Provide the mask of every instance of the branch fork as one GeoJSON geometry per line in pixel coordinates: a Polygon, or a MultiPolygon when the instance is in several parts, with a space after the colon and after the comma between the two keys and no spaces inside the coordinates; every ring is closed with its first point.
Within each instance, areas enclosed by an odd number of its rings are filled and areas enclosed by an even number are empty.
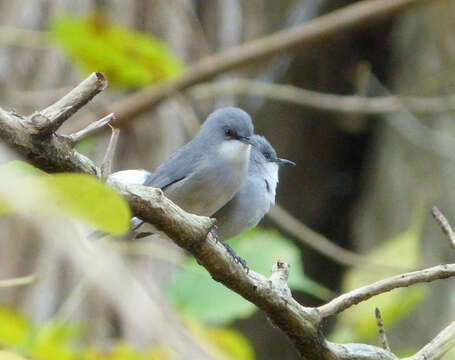
{"type": "MultiPolygon", "coordinates": [[[[291,265],[279,261],[274,265],[269,279],[251,270],[247,273],[243,267],[233,259],[224,246],[213,237],[210,231],[215,223],[214,219],[187,213],[166,198],[160,189],[136,185],[127,185],[117,182],[109,182],[110,186],[125,197],[135,215],[152,224],[165,233],[179,246],[191,253],[202,266],[206,268],[214,279],[253,303],[266,313],[272,323],[286,333],[304,359],[319,360],[398,360],[394,354],[378,347],[362,344],[335,344],[326,340],[321,330],[325,319],[374,296],[396,288],[455,276],[455,264],[442,265],[389,278],[344,294],[319,307],[304,307],[292,297],[287,282],[291,265]]],[[[38,167],[47,171],[64,171],[81,172],[104,178],[109,174],[119,130],[114,130],[101,169],[89,159],[78,153],[73,146],[76,141],[100,127],[106,125],[113,116],[108,119],[104,118],[77,133],[65,137],[55,134],[56,130],[75,112],[106,87],[107,83],[101,74],[95,72],[64,97],[49,107],[28,118],[0,109],[0,137],[11,145],[38,167]]],[[[408,360],[437,360],[455,344],[455,323],[452,323],[433,340],[408,360]]]]}

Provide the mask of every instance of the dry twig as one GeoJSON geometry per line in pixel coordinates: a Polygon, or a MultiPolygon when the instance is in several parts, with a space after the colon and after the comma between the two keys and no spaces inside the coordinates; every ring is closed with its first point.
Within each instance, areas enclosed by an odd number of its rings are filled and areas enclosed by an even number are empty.
{"type": "Polygon", "coordinates": [[[341,113],[375,115],[401,112],[404,106],[414,113],[433,113],[454,111],[454,103],[453,96],[437,97],[382,96],[372,97],[368,97],[356,95],[341,95],[324,93],[300,88],[290,85],[267,83],[258,81],[242,79],[233,79],[220,82],[209,83],[197,85],[191,88],[191,95],[199,100],[214,97],[234,94],[241,95],[260,96],[268,99],[310,107],[319,110],[341,113]]]}
{"type": "Polygon", "coordinates": [[[0,280],[0,288],[13,287],[27,285],[32,283],[36,281],[36,276],[33,274],[31,275],[4,280],[0,280]]]}
{"type": "Polygon", "coordinates": [[[101,179],[102,181],[106,181],[108,176],[111,174],[112,170],[112,165],[115,154],[116,149],[120,132],[120,130],[115,128],[111,127],[112,132],[104,158],[102,163],[101,170],[101,179]]]}
{"type": "Polygon", "coordinates": [[[455,247],[455,233],[452,228],[450,224],[446,218],[440,210],[435,206],[434,206],[431,211],[433,216],[437,222],[448,239],[450,244],[454,249],[455,247]]]}
{"type": "Polygon", "coordinates": [[[288,232],[303,244],[308,246],[321,254],[326,256],[338,263],[344,265],[363,265],[372,264],[365,257],[345,249],[337,245],[326,238],[322,235],[314,231],[306,226],[280,206],[276,204],[271,209],[267,215],[280,227],[284,230],[288,232]]]}
{"type": "Polygon", "coordinates": [[[380,310],[376,306],[375,311],[375,315],[377,322],[378,327],[381,340],[384,350],[391,351],[386,334],[380,310]]]}
{"type": "Polygon", "coordinates": [[[93,134],[101,128],[105,126],[115,119],[114,113],[110,113],[101,119],[89,124],[87,127],[81,130],[69,135],[65,136],[73,145],[93,134]]]}

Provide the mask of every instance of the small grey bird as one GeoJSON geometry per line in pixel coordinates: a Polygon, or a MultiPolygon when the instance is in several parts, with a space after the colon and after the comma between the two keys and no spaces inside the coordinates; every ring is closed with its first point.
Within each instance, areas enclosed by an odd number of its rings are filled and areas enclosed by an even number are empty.
{"type": "Polygon", "coordinates": [[[217,110],[208,116],[197,135],[189,142],[176,151],[171,157],[157,168],[146,180],[143,185],[162,189],[165,195],[187,212],[203,216],[209,216],[213,214],[229,201],[240,188],[247,175],[253,131],[253,126],[250,116],[240,108],[228,107],[217,110]]]}
{"type": "MultiPolygon", "coordinates": [[[[253,133],[253,126],[250,116],[240,108],[228,107],[217,110],[210,115],[201,127],[199,133],[189,142],[180,148],[166,161],[158,167],[153,174],[144,170],[127,170],[114,173],[108,178],[108,183],[112,181],[118,181],[128,184],[140,184],[162,189],[166,196],[186,211],[195,214],[203,216],[210,216],[231,200],[242,185],[247,176],[251,147],[251,137],[253,133]]],[[[141,226],[143,222],[134,217],[131,222],[131,229],[135,230],[141,226]]]]}
{"type": "Polygon", "coordinates": [[[279,166],[286,164],[296,165],[292,161],[278,158],[276,152],[264,136],[254,135],[252,138],[253,146],[251,150],[248,174],[244,183],[232,200],[231,200],[212,216],[217,219],[217,233],[220,239],[224,241],[239,234],[248,229],[255,227],[270,209],[270,205],[275,203],[275,196],[278,177],[279,166]]]}

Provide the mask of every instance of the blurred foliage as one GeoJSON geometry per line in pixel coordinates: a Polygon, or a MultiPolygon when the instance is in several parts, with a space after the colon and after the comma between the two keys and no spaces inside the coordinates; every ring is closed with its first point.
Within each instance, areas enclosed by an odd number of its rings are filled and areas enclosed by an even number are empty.
{"type": "MultiPolygon", "coordinates": [[[[90,346],[81,346],[81,339],[85,333],[79,328],[71,325],[65,325],[53,322],[40,326],[34,326],[15,310],[0,306],[0,348],[8,349],[8,353],[0,351],[0,360],[19,360],[21,355],[27,358],[31,357],[38,360],[173,360],[177,358],[171,349],[158,345],[139,351],[122,341],[115,343],[109,351],[102,351],[90,346]]],[[[219,328],[207,327],[194,321],[187,321],[188,327],[195,337],[215,359],[254,360],[254,352],[248,340],[235,330],[226,328],[219,328]]]]}
{"type": "Polygon", "coordinates": [[[10,352],[0,351],[0,360],[26,360],[26,359],[16,354],[10,352]]]}
{"type": "MultiPolygon", "coordinates": [[[[410,314],[415,307],[424,301],[429,293],[427,286],[422,283],[411,287],[396,289],[390,292],[376,296],[369,300],[361,303],[341,313],[338,317],[338,321],[334,330],[330,335],[330,339],[336,342],[350,342],[354,341],[361,342],[370,341],[378,339],[378,330],[374,312],[376,307],[380,309],[386,328],[393,326],[410,314]]],[[[346,292],[372,283],[390,276],[414,269],[420,264],[420,250],[419,241],[422,233],[425,216],[425,208],[423,202],[419,202],[415,209],[410,223],[407,230],[386,241],[367,255],[373,264],[384,264],[380,269],[376,268],[355,267],[345,273],[342,283],[342,291],[346,292]]]]}
{"type": "Polygon", "coordinates": [[[84,221],[103,231],[114,234],[122,234],[128,231],[131,214],[129,207],[125,200],[112,189],[94,177],[85,174],[65,173],[48,175],[28,164],[20,161],[13,161],[0,167],[0,182],[3,189],[8,189],[9,193],[0,195],[0,215],[10,212],[58,216],[66,216],[84,221]]]}
{"type": "Polygon", "coordinates": [[[183,67],[180,62],[163,43],[154,37],[130,30],[110,23],[104,10],[100,9],[86,18],[79,19],[69,16],[62,16],[54,19],[50,29],[52,37],[84,72],[89,73],[95,71],[102,72],[111,84],[121,87],[141,87],[153,84],[175,76],[181,72],[183,67]]]}
{"type": "MultiPolygon", "coordinates": [[[[173,304],[185,314],[201,321],[217,324],[223,324],[228,323],[236,319],[249,317],[257,310],[256,306],[212,279],[205,269],[198,265],[196,261],[191,258],[185,263],[183,267],[174,277],[170,283],[168,293],[173,304]]],[[[278,260],[293,264],[288,283],[291,289],[300,290],[319,298],[326,299],[332,295],[330,291],[307,277],[304,272],[299,250],[291,241],[285,238],[275,231],[267,231],[256,228],[249,231],[230,240],[230,244],[242,258],[246,260],[250,269],[265,275],[270,273],[272,265],[278,260]]]]}
{"type": "Polygon", "coordinates": [[[205,326],[198,322],[187,317],[186,323],[191,332],[204,341],[204,349],[205,349],[216,358],[242,360],[254,360],[255,358],[253,347],[245,337],[239,332],[231,328],[209,326],[205,326]]]}

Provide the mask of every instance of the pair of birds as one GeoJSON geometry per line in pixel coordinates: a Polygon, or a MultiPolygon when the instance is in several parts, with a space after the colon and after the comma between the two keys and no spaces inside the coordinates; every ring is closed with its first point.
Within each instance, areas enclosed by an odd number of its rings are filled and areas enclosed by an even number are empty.
{"type": "MultiPolygon", "coordinates": [[[[159,166],[154,173],[143,170],[127,170],[114,173],[108,178],[108,182],[113,181],[161,188],[167,197],[186,211],[197,215],[214,217],[217,221],[217,235],[223,241],[257,225],[275,201],[275,193],[278,180],[279,166],[286,164],[295,164],[288,160],[278,158],[275,150],[265,138],[255,134],[251,118],[246,112],[238,108],[229,107],[219,109],[210,114],[197,135],[189,142],[180,148],[166,161],[159,166]]],[[[144,223],[139,219],[133,218],[131,224],[136,231],[144,223]]]]}

